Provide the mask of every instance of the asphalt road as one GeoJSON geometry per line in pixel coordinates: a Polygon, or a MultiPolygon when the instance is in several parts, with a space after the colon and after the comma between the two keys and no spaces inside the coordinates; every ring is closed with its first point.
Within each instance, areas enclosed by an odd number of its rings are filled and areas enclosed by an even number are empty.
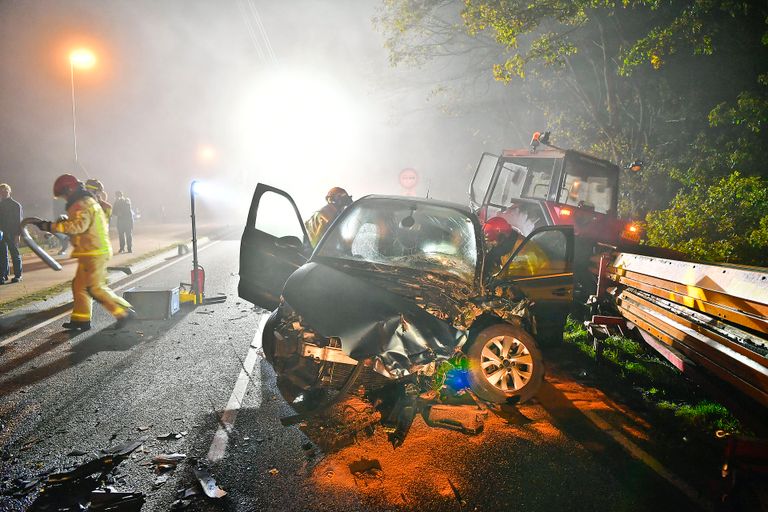
{"type": "MultiPolygon", "coordinates": [[[[275,389],[275,375],[258,350],[263,312],[237,297],[238,240],[222,240],[209,245],[199,255],[207,271],[206,294],[227,294],[224,304],[184,308],[169,321],[137,321],[121,332],[106,330],[113,320],[97,305],[93,330],[72,337],[55,322],[1,349],[0,363],[0,489],[7,489],[15,478],[29,478],[46,471],[66,469],[94,457],[100,449],[147,435],[145,446],[117,469],[115,489],[143,491],[148,499],[143,510],[169,510],[179,488],[194,487],[193,459],[222,458],[209,464],[211,474],[228,495],[217,500],[194,497],[188,510],[220,511],[293,510],[585,510],[700,510],[700,504],[688,498],[631,448],[642,448],[648,426],[628,419],[615,405],[606,403],[601,394],[558,374],[550,375],[538,400],[489,419],[484,432],[476,436],[429,427],[418,417],[403,446],[393,450],[380,430],[337,453],[323,454],[299,427],[283,427],[278,419],[294,412],[275,389]],[[176,452],[187,456],[165,483],[158,484],[150,462],[155,455],[176,452]],[[353,475],[349,465],[364,460],[377,461],[382,469],[353,475]],[[615,426],[599,428],[600,420],[615,426]],[[599,422],[590,415],[601,414],[599,422]]],[[[186,258],[139,281],[140,286],[165,288],[188,279],[191,262],[186,258]]],[[[22,499],[0,495],[0,510],[25,510],[35,494],[22,499]]]]}

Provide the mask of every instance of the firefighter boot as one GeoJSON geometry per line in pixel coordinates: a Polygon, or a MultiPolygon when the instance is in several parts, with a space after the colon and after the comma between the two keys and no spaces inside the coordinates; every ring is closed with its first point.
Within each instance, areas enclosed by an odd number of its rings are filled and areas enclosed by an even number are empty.
{"type": "Polygon", "coordinates": [[[85,331],[90,330],[91,326],[91,321],[81,321],[71,320],[63,324],[62,327],[67,330],[78,331],[85,331]]]}
{"type": "Polygon", "coordinates": [[[112,325],[111,329],[116,330],[122,329],[129,322],[136,318],[136,313],[133,309],[127,308],[129,309],[125,309],[125,315],[118,317],[116,322],[112,325]]]}

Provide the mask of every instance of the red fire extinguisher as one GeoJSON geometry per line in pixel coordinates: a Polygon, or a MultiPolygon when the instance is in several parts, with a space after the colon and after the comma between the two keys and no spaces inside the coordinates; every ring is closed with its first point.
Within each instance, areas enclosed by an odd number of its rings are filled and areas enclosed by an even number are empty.
{"type": "Polygon", "coordinates": [[[204,296],[205,282],[205,272],[202,266],[198,265],[197,268],[193,268],[191,271],[191,280],[193,291],[200,300],[196,299],[196,303],[201,303],[204,296]]]}

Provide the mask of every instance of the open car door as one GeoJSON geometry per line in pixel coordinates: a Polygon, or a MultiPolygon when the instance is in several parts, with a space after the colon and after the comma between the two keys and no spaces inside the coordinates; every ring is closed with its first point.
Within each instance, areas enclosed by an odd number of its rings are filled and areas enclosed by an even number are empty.
{"type": "Polygon", "coordinates": [[[502,268],[489,280],[489,287],[512,285],[517,287],[536,304],[536,310],[567,310],[572,302],[574,285],[573,274],[574,236],[572,226],[545,226],[534,230],[517,247],[509,258],[502,262],[502,268]]]}
{"type": "Polygon", "coordinates": [[[299,211],[294,201],[286,192],[264,184],[259,183],[255,189],[245,228],[241,239],[240,254],[240,277],[238,292],[240,297],[266,309],[274,309],[278,304],[286,280],[295,270],[305,263],[311,253],[312,248],[299,211]]]}

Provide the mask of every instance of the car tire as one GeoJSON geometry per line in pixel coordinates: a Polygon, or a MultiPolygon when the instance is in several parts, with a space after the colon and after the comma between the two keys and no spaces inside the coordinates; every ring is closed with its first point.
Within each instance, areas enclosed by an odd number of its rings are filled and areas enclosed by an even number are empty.
{"type": "Polygon", "coordinates": [[[495,403],[525,402],[535,396],[541,386],[545,372],[541,353],[532,336],[520,327],[509,324],[495,324],[481,330],[465,352],[469,361],[468,380],[472,391],[481,399],[495,403]]]}
{"type": "Polygon", "coordinates": [[[262,349],[267,360],[271,365],[274,361],[275,341],[276,341],[274,333],[280,321],[281,317],[280,309],[279,307],[273,311],[265,322],[262,331],[262,349]]]}

